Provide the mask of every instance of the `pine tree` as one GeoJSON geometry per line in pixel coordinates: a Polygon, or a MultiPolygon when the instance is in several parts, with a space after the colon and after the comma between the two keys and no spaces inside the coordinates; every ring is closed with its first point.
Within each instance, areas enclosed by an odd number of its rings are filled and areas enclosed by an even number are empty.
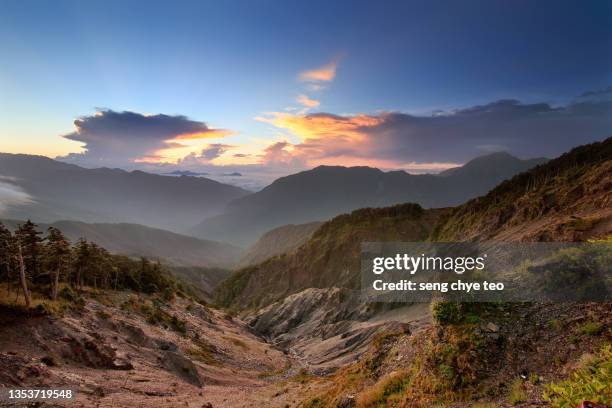
{"type": "Polygon", "coordinates": [[[14,255],[14,242],[13,237],[9,229],[5,227],[5,225],[0,222],[0,273],[3,273],[7,284],[7,295],[10,295],[12,279],[11,273],[13,269],[15,256],[14,255]]]}
{"type": "Polygon", "coordinates": [[[60,276],[65,273],[69,264],[71,251],[69,242],[68,241],[60,230],[54,227],[49,227],[47,235],[47,243],[45,247],[46,257],[46,267],[53,273],[52,290],[51,296],[53,300],[57,299],[59,288],[60,276]]]}
{"type": "Polygon", "coordinates": [[[37,230],[38,226],[29,220],[27,222],[19,226],[15,234],[17,245],[20,247],[26,273],[30,275],[33,281],[39,281],[41,277],[40,257],[42,237],[40,237],[41,232],[37,230]]]}
{"type": "Polygon", "coordinates": [[[90,247],[88,243],[84,238],[80,238],[77,243],[73,250],[74,267],[75,271],[75,286],[78,290],[82,286],[83,280],[85,273],[87,267],[88,269],[90,262],[90,247]]]}

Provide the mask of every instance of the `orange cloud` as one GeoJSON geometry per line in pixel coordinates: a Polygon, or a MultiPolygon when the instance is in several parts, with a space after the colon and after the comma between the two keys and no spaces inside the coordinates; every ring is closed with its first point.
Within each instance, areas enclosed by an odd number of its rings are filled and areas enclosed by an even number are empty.
{"type": "Polygon", "coordinates": [[[258,117],[257,120],[271,124],[281,129],[287,130],[302,139],[302,141],[314,141],[322,139],[338,139],[358,141],[363,139],[365,135],[363,128],[368,127],[375,126],[382,123],[383,118],[367,115],[345,116],[339,116],[325,113],[305,115],[296,115],[287,113],[273,112],[268,115],[272,117],[258,117]]]}
{"type": "Polygon", "coordinates": [[[321,67],[310,70],[305,71],[299,74],[299,78],[301,81],[308,82],[327,82],[331,81],[335,78],[338,64],[339,63],[338,59],[337,59],[321,67]]]}
{"type": "MultiPolygon", "coordinates": [[[[362,166],[371,166],[383,169],[403,169],[416,173],[437,172],[457,166],[457,162],[445,162],[429,161],[417,162],[405,159],[402,155],[389,154],[388,145],[385,141],[387,129],[395,114],[383,112],[377,115],[369,115],[363,114],[342,116],[325,113],[309,114],[296,114],[276,112],[257,119],[286,131],[300,139],[300,143],[292,144],[285,141],[272,144],[265,149],[265,153],[262,157],[262,163],[270,165],[281,164],[300,164],[308,166],[327,165],[362,166]]],[[[396,132],[391,128],[391,134],[396,132]]]]}
{"type": "Polygon", "coordinates": [[[297,97],[296,101],[308,109],[313,109],[319,106],[320,105],[320,101],[313,99],[310,98],[306,95],[302,94],[297,97]]]}
{"type": "Polygon", "coordinates": [[[171,140],[194,140],[212,138],[225,137],[234,134],[230,131],[222,129],[207,129],[209,130],[190,133],[186,133],[177,135],[171,140]]]}

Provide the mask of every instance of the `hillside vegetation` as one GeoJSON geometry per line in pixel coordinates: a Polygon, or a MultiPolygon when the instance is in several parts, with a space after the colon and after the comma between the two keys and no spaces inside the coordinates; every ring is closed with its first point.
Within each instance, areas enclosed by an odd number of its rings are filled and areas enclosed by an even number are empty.
{"type": "Polygon", "coordinates": [[[274,257],[254,266],[247,267],[235,273],[220,285],[215,291],[214,298],[219,305],[239,309],[261,307],[307,288],[326,288],[334,286],[358,289],[359,283],[361,241],[421,241],[427,238],[439,218],[447,210],[423,210],[418,204],[404,204],[380,209],[366,208],[336,217],[318,228],[309,240],[294,252],[274,257]]]}
{"type": "Polygon", "coordinates": [[[518,175],[502,183],[484,196],[476,198],[463,205],[456,207],[445,221],[440,224],[432,236],[432,240],[449,241],[457,240],[512,239],[544,241],[569,241],[582,240],[591,234],[602,235],[610,226],[610,216],[612,212],[612,137],[600,142],[578,147],[554,160],[518,175]]]}

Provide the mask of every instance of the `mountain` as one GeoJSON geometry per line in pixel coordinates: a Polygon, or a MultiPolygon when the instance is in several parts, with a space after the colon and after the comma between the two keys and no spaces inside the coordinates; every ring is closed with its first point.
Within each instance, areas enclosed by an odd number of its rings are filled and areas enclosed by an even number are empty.
{"type": "Polygon", "coordinates": [[[444,224],[439,226],[432,238],[439,241],[476,240],[524,241],[579,241],[609,233],[612,229],[612,137],[603,141],[578,147],[547,163],[520,174],[492,189],[488,194],[474,199],[454,209],[444,224]]]}
{"type": "MultiPolygon", "coordinates": [[[[369,241],[469,241],[476,240],[509,241],[582,241],[592,239],[609,239],[612,229],[612,138],[605,141],[577,148],[562,156],[505,181],[485,195],[453,208],[425,209],[416,204],[404,204],[383,208],[366,208],[338,216],[320,226],[305,243],[294,250],[237,271],[215,289],[214,298],[217,304],[239,313],[258,332],[280,347],[289,349],[308,363],[309,370],[326,374],[353,361],[361,360],[373,344],[380,344],[380,337],[390,333],[405,337],[423,331],[422,341],[432,341],[444,349],[444,342],[435,331],[439,326],[432,328],[432,316],[429,304],[366,303],[360,295],[361,243],[369,241]]],[[[497,319],[493,331],[502,326],[504,333],[512,333],[524,312],[517,309],[510,320],[501,311],[485,315],[485,319],[497,319]]],[[[529,336],[542,336],[541,325],[556,312],[543,308],[528,311],[539,318],[519,330],[529,331],[529,336]]],[[[578,314],[573,312],[572,317],[563,317],[569,326],[578,314]]],[[[565,346],[569,344],[567,336],[558,336],[565,346]]],[[[489,359],[482,358],[477,364],[487,363],[489,359]]]]}
{"type": "Polygon", "coordinates": [[[279,227],[269,231],[262,236],[254,245],[250,247],[242,258],[239,265],[243,267],[260,263],[265,260],[275,256],[290,252],[296,249],[310,238],[316,229],[322,225],[321,221],[304,224],[291,224],[279,227]]]}
{"type": "MultiPolygon", "coordinates": [[[[240,258],[241,252],[239,248],[226,244],[208,240],[203,240],[137,224],[113,224],[97,223],[91,224],[74,221],[59,221],[51,224],[38,224],[41,231],[45,232],[49,226],[53,226],[61,230],[72,243],[76,242],[80,238],[84,238],[105,248],[112,253],[160,260],[171,267],[196,267],[219,268],[232,268],[240,258]]],[[[4,224],[13,229],[21,222],[13,220],[1,220],[4,224]]],[[[218,282],[219,278],[212,281],[218,282]]]]}
{"type": "Polygon", "coordinates": [[[209,174],[207,173],[193,172],[194,171],[184,170],[177,170],[164,174],[175,176],[195,176],[193,177],[201,176],[205,176],[209,174]]]}
{"type": "Polygon", "coordinates": [[[223,214],[206,219],[191,231],[195,236],[226,241],[243,246],[250,245],[266,231],[279,226],[294,223],[302,223],[325,220],[342,213],[365,207],[382,207],[405,202],[413,202],[425,207],[443,207],[457,205],[486,192],[502,181],[545,161],[545,159],[520,160],[506,153],[495,153],[472,160],[461,167],[436,175],[412,175],[402,171],[384,172],[378,169],[366,167],[355,167],[323,166],[278,179],[269,186],[258,192],[231,202],[223,214]]]}
{"type": "Polygon", "coordinates": [[[261,307],[307,288],[342,287],[356,290],[360,285],[360,242],[375,241],[404,241],[408,242],[429,240],[446,241],[480,240],[521,241],[572,241],[608,234],[612,229],[612,137],[604,141],[580,147],[504,182],[487,194],[454,208],[424,209],[417,204],[405,204],[384,208],[366,208],[338,216],[320,226],[306,243],[302,244],[296,251],[271,258],[259,264],[237,271],[217,289],[217,301],[226,307],[245,308],[261,307]]]}
{"type": "Polygon", "coordinates": [[[2,217],[17,219],[35,219],[41,222],[50,222],[65,219],[93,222],[125,222],[143,224],[175,231],[181,231],[193,226],[194,221],[220,213],[228,202],[248,194],[245,190],[201,177],[155,175],[139,171],[128,172],[123,170],[106,168],[88,169],[39,156],[0,153],[0,187],[16,190],[27,195],[22,204],[5,206],[2,217]]]}

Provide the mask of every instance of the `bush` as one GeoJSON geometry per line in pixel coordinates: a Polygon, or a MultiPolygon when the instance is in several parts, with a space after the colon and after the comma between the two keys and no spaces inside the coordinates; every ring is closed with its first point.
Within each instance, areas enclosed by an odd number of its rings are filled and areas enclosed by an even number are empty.
{"type": "Polygon", "coordinates": [[[527,401],[527,394],[525,390],[523,382],[521,379],[517,378],[512,382],[510,386],[509,401],[514,405],[527,401]]]}
{"type": "Polygon", "coordinates": [[[432,303],[432,314],[435,322],[440,325],[451,325],[464,323],[473,324],[480,322],[480,313],[483,306],[477,303],[453,302],[437,301],[432,303]]]}
{"type": "Polygon", "coordinates": [[[598,403],[608,405],[612,404],[612,383],[610,379],[612,378],[612,348],[610,344],[606,344],[594,358],[590,358],[583,362],[583,365],[575,371],[569,379],[558,383],[547,384],[543,395],[544,399],[550,402],[553,407],[562,408],[572,408],[579,405],[582,400],[587,400],[598,403]]]}
{"type": "Polygon", "coordinates": [[[601,323],[593,321],[589,321],[579,326],[576,331],[581,335],[594,336],[601,334],[603,330],[603,326],[601,323]]]}

